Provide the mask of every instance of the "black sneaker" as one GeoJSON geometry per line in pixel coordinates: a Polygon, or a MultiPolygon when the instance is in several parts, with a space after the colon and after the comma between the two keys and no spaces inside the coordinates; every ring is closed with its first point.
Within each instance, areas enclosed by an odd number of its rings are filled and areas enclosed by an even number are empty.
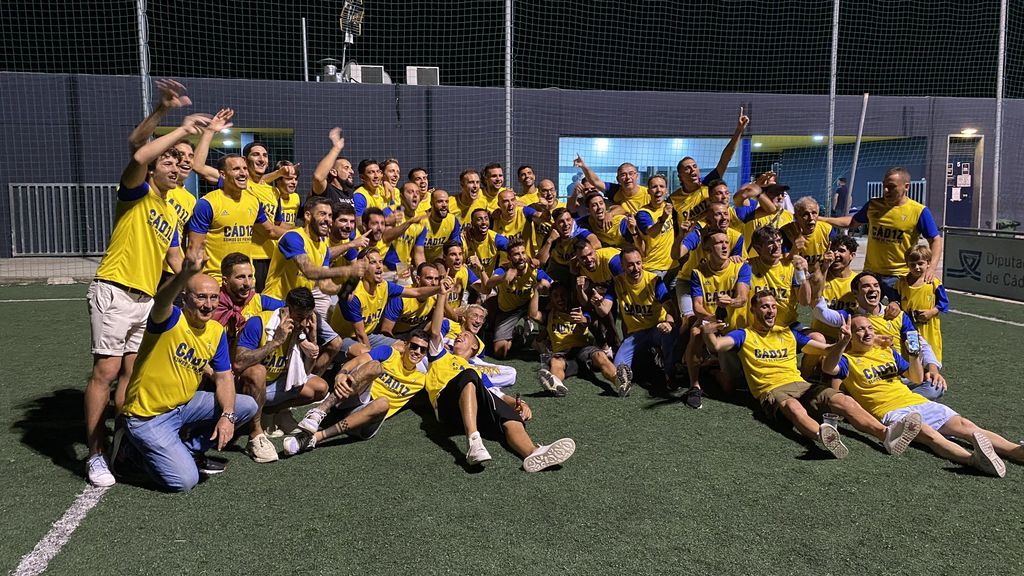
{"type": "Polygon", "coordinates": [[[702,401],[703,393],[701,388],[691,387],[686,394],[686,405],[695,409],[700,409],[702,406],[702,401]]]}
{"type": "Polygon", "coordinates": [[[201,475],[210,476],[220,474],[226,470],[226,463],[223,461],[209,458],[201,454],[194,455],[194,460],[201,475]]]}

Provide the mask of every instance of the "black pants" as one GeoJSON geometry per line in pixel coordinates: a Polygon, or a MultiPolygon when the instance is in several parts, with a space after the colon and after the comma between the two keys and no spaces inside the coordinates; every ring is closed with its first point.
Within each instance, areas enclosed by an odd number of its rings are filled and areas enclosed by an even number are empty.
{"type": "Polygon", "coordinates": [[[502,424],[509,421],[523,422],[518,412],[493,394],[485,387],[478,372],[468,368],[447,383],[438,396],[438,415],[441,422],[454,430],[464,433],[459,399],[465,386],[470,385],[474,386],[477,403],[477,425],[482,435],[493,437],[503,435],[502,424]]]}
{"type": "Polygon", "coordinates": [[[255,292],[260,293],[264,292],[265,285],[269,271],[270,261],[269,259],[253,259],[252,261],[254,269],[255,283],[255,292]]]}

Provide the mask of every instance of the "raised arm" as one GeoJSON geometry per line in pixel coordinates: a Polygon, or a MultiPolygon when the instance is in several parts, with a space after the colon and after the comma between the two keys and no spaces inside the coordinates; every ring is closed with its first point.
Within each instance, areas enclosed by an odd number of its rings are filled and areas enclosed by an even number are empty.
{"type": "Polygon", "coordinates": [[[726,327],[725,323],[713,322],[712,323],[704,324],[701,328],[703,338],[708,349],[717,353],[726,351],[735,347],[735,340],[729,336],[720,336],[716,333],[726,327]]]}
{"type": "Polygon", "coordinates": [[[746,127],[749,123],[749,118],[741,112],[734,132],[729,142],[723,150],[716,168],[717,173],[721,176],[725,174],[728,168],[729,163],[734,154],[739,141],[746,127]]]}
{"type": "Polygon", "coordinates": [[[581,156],[577,155],[573,163],[573,164],[582,170],[586,179],[603,193],[606,189],[606,185],[604,181],[600,179],[597,175],[584,161],[581,156]]]}
{"type": "Polygon", "coordinates": [[[440,291],[432,312],[430,326],[431,346],[436,349],[440,349],[442,337],[441,331],[443,322],[445,317],[445,310],[448,298],[453,289],[453,285],[450,279],[446,277],[441,279],[440,291]]]}
{"type": "Polygon", "coordinates": [[[852,338],[851,327],[851,320],[848,316],[844,321],[843,325],[839,327],[839,332],[837,341],[832,345],[828,347],[826,354],[822,357],[821,364],[821,368],[824,373],[830,375],[836,375],[838,371],[838,367],[843,354],[852,338]]]}
{"type": "Polygon", "coordinates": [[[280,323],[274,334],[273,338],[257,348],[251,348],[241,345],[237,346],[233,365],[233,369],[236,373],[240,373],[250,367],[262,362],[270,354],[288,340],[295,328],[293,319],[288,316],[288,308],[284,307],[281,312],[280,323]]]}
{"type": "Polygon", "coordinates": [[[192,103],[189,97],[185,95],[186,89],[181,83],[170,79],[159,79],[154,82],[160,94],[160,98],[151,114],[140,123],[132,132],[129,137],[130,152],[134,152],[145,145],[166,114],[175,109],[188,106],[192,103]]]}
{"type": "Polygon", "coordinates": [[[134,152],[131,159],[122,174],[120,183],[127,188],[136,188],[146,181],[150,164],[182,138],[189,135],[197,134],[210,120],[210,116],[203,114],[194,114],[186,117],[178,128],[154,140],[148,142],[134,152]]]}
{"type": "Polygon", "coordinates": [[[191,277],[202,271],[205,263],[205,253],[198,247],[190,246],[188,252],[184,258],[181,270],[159,289],[153,299],[153,304],[150,314],[150,319],[156,323],[162,323],[172,315],[174,300],[182,293],[191,277]]]}
{"type": "Polygon", "coordinates": [[[327,179],[338,157],[344,148],[345,142],[341,127],[333,127],[329,133],[329,138],[332,143],[332,147],[318,164],[313,173],[312,180],[312,193],[315,195],[321,195],[326,191],[327,185],[327,179]]]}
{"type": "Polygon", "coordinates": [[[226,108],[220,110],[207,125],[195,149],[192,168],[194,172],[198,174],[211,184],[216,184],[220,178],[219,170],[207,164],[209,150],[213,137],[220,131],[234,126],[231,121],[234,114],[232,109],[226,108]]]}

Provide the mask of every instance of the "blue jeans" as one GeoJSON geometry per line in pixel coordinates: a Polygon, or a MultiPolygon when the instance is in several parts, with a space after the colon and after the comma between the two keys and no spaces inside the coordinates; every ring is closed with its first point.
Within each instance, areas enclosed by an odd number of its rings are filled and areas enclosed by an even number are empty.
{"type": "MultiPolygon", "coordinates": [[[[148,473],[160,487],[173,491],[189,491],[199,482],[199,474],[193,456],[202,453],[214,446],[215,441],[210,439],[221,412],[215,401],[214,392],[198,390],[189,402],[162,414],[149,418],[127,417],[125,421],[126,437],[134,454],[129,455],[129,460],[141,462],[148,473]]],[[[235,402],[236,428],[253,418],[257,409],[256,401],[250,396],[237,394],[235,402]]]]}
{"type": "Polygon", "coordinates": [[[660,345],[665,374],[671,379],[674,375],[675,364],[673,356],[677,332],[674,328],[667,333],[661,333],[656,326],[651,328],[633,333],[626,336],[615,355],[613,363],[617,366],[626,364],[632,367],[634,352],[637,347],[647,348],[660,345]]]}

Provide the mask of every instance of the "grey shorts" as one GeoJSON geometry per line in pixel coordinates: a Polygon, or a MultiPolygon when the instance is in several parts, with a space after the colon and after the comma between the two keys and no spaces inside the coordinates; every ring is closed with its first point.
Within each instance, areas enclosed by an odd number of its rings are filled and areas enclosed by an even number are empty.
{"type": "Polygon", "coordinates": [[[932,401],[927,402],[891,411],[885,414],[881,420],[882,424],[887,426],[899,421],[912,412],[916,412],[921,414],[923,424],[927,425],[933,429],[938,430],[952,418],[960,414],[943,404],[932,401]]]}
{"type": "Polygon", "coordinates": [[[527,311],[526,306],[511,312],[505,312],[498,309],[494,324],[494,334],[493,341],[500,341],[505,340],[512,341],[514,334],[514,330],[517,324],[526,317],[527,311]]]}
{"type": "Polygon", "coordinates": [[[582,347],[574,348],[568,351],[543,355],[541,359],[544,366],[550,367],[551,360],[557,358],[564,360],[565,364],[565,376],[566,378],[578,375],[581,365],[593,374],[594,370],[591,361],[591,359],[594,353],[605,353],[602,349],[592,345],[588,345],[582,347]]]}

